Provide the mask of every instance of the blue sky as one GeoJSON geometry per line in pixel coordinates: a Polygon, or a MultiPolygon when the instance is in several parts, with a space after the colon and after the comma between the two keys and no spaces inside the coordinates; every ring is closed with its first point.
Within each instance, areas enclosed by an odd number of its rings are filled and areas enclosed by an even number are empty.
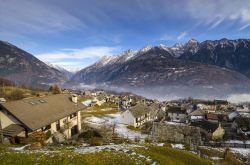
{"type": "Polygon", "coordinates": [[[244,38],[250,38],[250,0],[137,0],[40,0],[0,0],[0,39],[10,42],[27,51],[44,61],[59,65],[72,70],[86,67],[105,55],[116,55],[130,48],[136,50],[141,48],[146,45],[156,45],[162,43],[170,46],[176,43],[184,43],[193,38],[202,41],[209,39],[216,39],[227,38],[231,39],[244,38]]]}

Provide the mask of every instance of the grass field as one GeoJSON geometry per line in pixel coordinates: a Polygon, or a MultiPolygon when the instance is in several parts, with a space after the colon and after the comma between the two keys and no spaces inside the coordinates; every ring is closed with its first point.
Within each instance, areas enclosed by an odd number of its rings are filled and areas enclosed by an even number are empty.
{"type": "Polygon", "coordinates": [[[114,114],[118,112],[120,112],[117,107],[117,105],[109,103],[104,103],[104,104],[100,106],[96,105],[92,107],[87,108],[86,110],[81,112],[81,115],[85,117],[90,116],[104,116],[110,114],[114,114]]]}
{"type": "Polygon", "coordinates": [[[82,164],[91,165],[115,165],[117,164],[132,165],[136,163],[130,158],[126,155],[121,153],[103,152],[84,154],[80,154],[68,151],[59,151],[61,152],[35,153],[15,153],[11,152],[5,153],[1,153],[0,162],[4,165],[11,165],[15,164],[22,165],[36,164],[57,165],[57,164],[64,165],[74,164],[78,165],[82,164]]]}
{"type": "Polygon", "coordinates": [[[24,88],[17,87],[11,86],[6,86],[2,87],[1,85],[0,90],[0,97],[3,97],[7,99],[8,100],[18,100],[24,98],[44,95],[49,95],[52,94],[46,91],[33,90],[24,88]]]}
{"type": "MultiPolygon", "coordinates": [[[[87,153],[83,154],[74,152],[73,150],[69,150],[64,148],[56,147],[52,150],[46,150],[43,152],[36,151],[22,152],[15,152],[5,147],[1,146],[0,149],[0,160],[1,164],[17,164],[21,165],[38,164],[60,164],[65,165],[71,164],[104,165],[126,165],[141,164],[146,165],[152,163],[143,159],[120,152],[108,151],[104,151],[92,153],[87,153]]],[[[174,149],[169,147],[165,147],[147,146],[147,148],[137,148],[133,150],[137,153],[150,157],[151,159],[155,161],[159,164],[166,165],[166,164],[171,165],[179,165],[177,164],[186,165],[190,164],[195,165],[208,165],[213,163],[208,160],[199,157],[189,152],[177,149],[174,149]]]]}
{"type": "Polygon", "coordinates": [[[129,125],[128,124],[127,128],[133,131],[140,131],[142,130],[133,126],[129,125]]]}
{"type": "Polygon", "coordinates": [[[187,151],[176,149],[166,146],[162,147],[154,146],[149,146],[148,149],[137,149],[136,151],[141,154],[149,156],[153,159],[160,164],[174,165],[208,165],[212,164],[212,161],[205,159],[201,158],[198,156],[187,151]]]}
{"type": "Polygon", "coordinates": [[[81,115],[85,117],[90,116],[104,116],[109,114],[113,114],[121,111],[117,110],[118,109],[112,109],[110,110],[93,110],[85,112],[83,112],[85,111],[81,112],[81,115]]]}

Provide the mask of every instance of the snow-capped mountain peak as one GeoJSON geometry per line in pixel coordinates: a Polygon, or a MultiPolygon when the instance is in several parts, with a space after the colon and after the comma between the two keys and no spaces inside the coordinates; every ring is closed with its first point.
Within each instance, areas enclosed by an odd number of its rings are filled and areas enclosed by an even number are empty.
{"type": "Polygon", "coordinates": [[[199,42],[198,41],[194,39],[190,39],[185,45],[185,49],[186,49],[193,54],[194,54],[198,51],[199,47],[199,42]]]}
{"type": "Polygon", "coordinates": [[[106,55],[104,56],[98,61],[94,64],[95,66],[100,67],[101,67],[108,64],[112,63],[117,57],[115,56],[106,55]]]}
{"type": "Polygon", "coordinates": [[[117,60],[119,62],[125,62],[129,60],[135,56],[137,52],[138,51],[133,51],[132,49],[128,49],[128,50],[123,52],[119,57],[117,60]]]}
{"type": "Polygon", "coordinates": [[[68,78],[71,78],[73,76],[74,72],[75,71],[70,71],[67,69],[61,66],[53,64],[49,62],[45,62],[48,66],[55,69],[60,71],[62,73],[68,78]]]}
{"type": "Polygon", "coordinates": [[[197,40],[192,38],[193,39],[191,39],[186,43],[189,44],[195,44],[199,43],[197,40]]]}
{"type": "Polygon", "coordinates": [[[182,44],[178,43],[175,44],[175,45],[170,48],[170,49],[175,57],[179,57],[180,55],[184,53],[184,46],[182,44]]]}
{"type": "Polygon", "coordinates": [[[161,43],[161,45],[160,43],[158,47],[165,50],[169,50],[168,49],[167,45],[161,43]]]}
{"type": "Polygon", "coordinates": [[[148,51],[154,47],[155,46],[149,45],[147,45],[140,50],[139,51],[140,53],[144,53],[148,51]]]}
{"type": "Polygon", "coordinates": [[[53,64],[49,62],[45,62],[48,66],[56,69],[60,71],[63,71],[68,70],[58,65],[53,64]]]}

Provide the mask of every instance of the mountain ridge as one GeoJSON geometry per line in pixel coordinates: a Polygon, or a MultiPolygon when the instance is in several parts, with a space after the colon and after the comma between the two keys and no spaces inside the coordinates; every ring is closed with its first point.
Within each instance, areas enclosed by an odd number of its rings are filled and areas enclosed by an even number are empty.
{"type": "Polygon", "coordinates": [[[0,41],[0,70],[1,68],[0,77],[2,77],[11,80],[18,84],[22,84],[34,86],[46,86],[55,83],[63,83],[67,81],[67,78],[58,70],[49,66],[43,62],[41,61],[31,54],[9,43],[4,41],[0,41]]]}
{"type": "Polygon", "coordinates": [[[249,78],[235,70],[228,67],[210,64],[209,62],[192,60],[190,57],[194,56],[202,50],[203,51],[204,47],[209,50],[213,50],[215,46],[223,42],[226,49],[227,41],[205,41],[200,43],[196,40],[193,39],[183,45],[174,45],[179,48],[174,49],[165,45],[147,46],[135,52],[132,57],[125,61],[126,62],[119,63],[117,59],[121,58],[125,55],[120,55],[99,68],[94,68],[95,64],[88,67],[78,72],[72,77],[71,81],[89,85],[94,84],[108,87],[113,86],[117,88],[133,89],[140,88],[153,88],[159,86],[163,88],[167,88],[171,86],[177,86],[189,88],[197,86],[202,88],[211,87],[216,91],[221,91],[219,93],[233,90],[238,91],[243,91],[241,89],[249,86],[250,82],[249,78]],[[186,59],[184,55],[189,58],[186,59]]]}

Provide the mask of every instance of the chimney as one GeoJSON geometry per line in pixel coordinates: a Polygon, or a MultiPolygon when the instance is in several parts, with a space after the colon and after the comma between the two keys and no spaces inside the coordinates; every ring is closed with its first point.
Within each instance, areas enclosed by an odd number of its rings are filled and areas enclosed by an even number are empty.
{"type": "Polygon", "coordinates": [[[78,99],[76,94],[73,94],[72,97],[72,102],[77,103],[77,101],[78,99]]]}

